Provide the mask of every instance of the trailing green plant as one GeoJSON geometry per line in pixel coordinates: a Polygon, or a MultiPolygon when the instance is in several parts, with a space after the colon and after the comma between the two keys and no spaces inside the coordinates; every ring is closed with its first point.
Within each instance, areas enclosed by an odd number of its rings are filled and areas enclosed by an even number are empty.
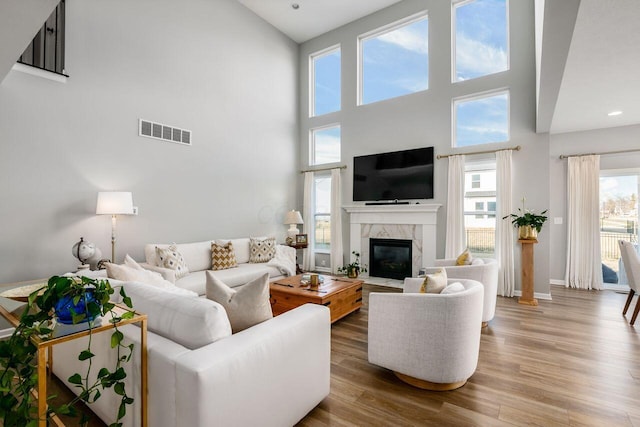
{"type": "MultiPolygon", "coordinates": [[[[87,371],[82,375],[76,372],[67,380],[79,389],[79,394],[69,402],[56,407],[48,406],[47,420],[54,414],[77,416],[76,403],[82,401],[88,404],[95,402],[101,395],[101,391],[110,387],[121,397],[116,420],[110,427],[122,427],[121,419],[126,415],[126,406],[132,404],[134,400],[126,394],[124,380],[127,376],[123,364],[130,361],[135,346],[122,344],[124,336],[117,326],[117,322],[124,319],[131,319],[135,313],[130,310],[119,316],[114,310],[115,305],[109,300],[115,291],[107,280],[53,276],[48,281],[47,285],[29,295],[28,302],[12,335],[8,340],[0,342],[0,422],[6,427],[34,427],[38,425],[38,413],[37,402],[31,392],[38,386],[37,359],[37,347],[32,338],[47,340],[52,338],[56,310],[62,311],[66,308],[61,305],[72,305],[69,309],[73,324],[87,321],[89,333],[88,346],[78,354],[78,361],[88,361],[87,371]],[[113,370],[101,367],[94,382],[90,380],[92,359],[95,355],[91,351],[92,332],[94,327],[94,319],[101,316],[115,325],[111,337],[111,346],[117,353],[117,360],[113,370]]],[[[119,292],[123,299],[123,303],[131,310],[132,302],[121,287],[119,292]]],[[[88,417],[83,413],[79,423],[84,426],[88,424],[88,417]]],[[[55,396],[47,396],[48,401],[55,396]]]]}
{"type": "Polygon", "coordinates": [[[337,268],[338,273],[345,274],[349,274],[350,271],[355,270],[356,274],[363,273],[368,271],[366,265],[360,265],[360,253],[352,250],[352,254],[355,256],[355,260],[352,262],[343,266],[337,268]]]}
{"type": "Polygon", "coordinates": [[[515,227],[530,226],[536,229],[537,232],[540,232],[543,225],[546,222],[547,218],[546,214],[547,210],[542,211],[540,214],[536,214],[531,210],[525,209],[525,203],[526,199],[524,197],[522,200],[523,205],[522,209],[518,207],[518,214],[511,214],[504,217],[502,219],[512,218],[511,222],[515,227]]]}

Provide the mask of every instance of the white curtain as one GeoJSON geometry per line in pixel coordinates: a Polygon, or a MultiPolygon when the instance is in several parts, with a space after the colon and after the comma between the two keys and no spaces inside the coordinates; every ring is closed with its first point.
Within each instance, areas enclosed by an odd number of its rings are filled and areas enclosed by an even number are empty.
{"type": "Polygon", "coordinates": [[[445,252],[445,259],[455,258],[466,248],[466,239],[464,223],[464,205],[465,155],[449,156],[448,179],[447,214],[445,252]]]}
{"type": "Polygon", "coordinates": [[[341,184],[340,169],[332,169],[331,174],[331,203],[330,222],[331,250],[330,257],[331,269],[334,274],[337,274],[337,268],[343,265],[342,225],[342,207],[341,184]]]}
{"type": "Polygon", "coordinates": [[[314,235],[314,226],[315,222],[314,213],[314,172],[304,172],[303,207],[303,213],[304,229],[308,239],[308,248],[303,251],[303,262],[302,269],[305,271],[311,271],[315,270],[314,235]]]}
{"type": "Polygon", "coordinates": [[[512,150],[504,150],[496,152],[496,186],[497,190],[496,219],[496,256],[499,268],[498,287],[498,295],[510,297],[514,296],[515,282],[514,251],[514,228],[511,222],[507,219],[501,219],[513,212],[512,201],[512,150]]]}
{"type": "Polygon", "coordinates": [[[565,286],[582,289],[602,289],[601,252],[599,222],[599,186],[600,156],[596,155],[568,157],[568,242],[565,281],[565,286]]]}

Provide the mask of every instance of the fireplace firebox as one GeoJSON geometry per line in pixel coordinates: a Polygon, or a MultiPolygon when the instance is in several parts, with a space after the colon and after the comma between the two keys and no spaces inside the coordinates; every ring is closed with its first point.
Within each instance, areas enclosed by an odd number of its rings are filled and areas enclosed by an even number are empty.
{"type": "Polygon", "coordinates": [[[370,238],[370,258],[369,262],[370,266],[370,276],[402,280],[407,277],[412,277],[412,241],[399,239],[380,239],[370,238]]]}

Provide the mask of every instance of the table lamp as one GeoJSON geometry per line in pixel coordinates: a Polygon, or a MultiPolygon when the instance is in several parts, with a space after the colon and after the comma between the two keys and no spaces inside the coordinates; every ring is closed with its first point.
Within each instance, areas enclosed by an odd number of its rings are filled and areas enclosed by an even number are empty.
{"type": "Polygon", "coordinates": [[[291,210],[286,213],[284,224],[291,225],[287,231],[287,240],[291,239],[291,241],[295,241],[296,235],[300,233],[299,229],[297,228],[297,224],[303,224],[304,222],[300,212],[295,210],[291,210]]]}
{"type": "Polygon", "coordinates": [[[134,212],[133,208],[132,193],[130,192],[98,192],[96,210],[96,214],[100,215],[103,214],[112,215],[112,234],[111,238],[112,250],[112,255],[111,262],[115,263],[115,253],[116,215],[132,215],[134,212]]]}

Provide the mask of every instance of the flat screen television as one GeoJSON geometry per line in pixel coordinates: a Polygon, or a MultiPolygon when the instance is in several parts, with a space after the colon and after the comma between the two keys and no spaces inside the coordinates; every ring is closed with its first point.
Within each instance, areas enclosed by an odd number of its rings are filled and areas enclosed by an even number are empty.
{"type": "Polygon", "coordinates": [[[434,147],[422,148],[354,157],[353,196],[353,201],[374,201],[424,199],[433,199],[433,189],[434,147]]]}

